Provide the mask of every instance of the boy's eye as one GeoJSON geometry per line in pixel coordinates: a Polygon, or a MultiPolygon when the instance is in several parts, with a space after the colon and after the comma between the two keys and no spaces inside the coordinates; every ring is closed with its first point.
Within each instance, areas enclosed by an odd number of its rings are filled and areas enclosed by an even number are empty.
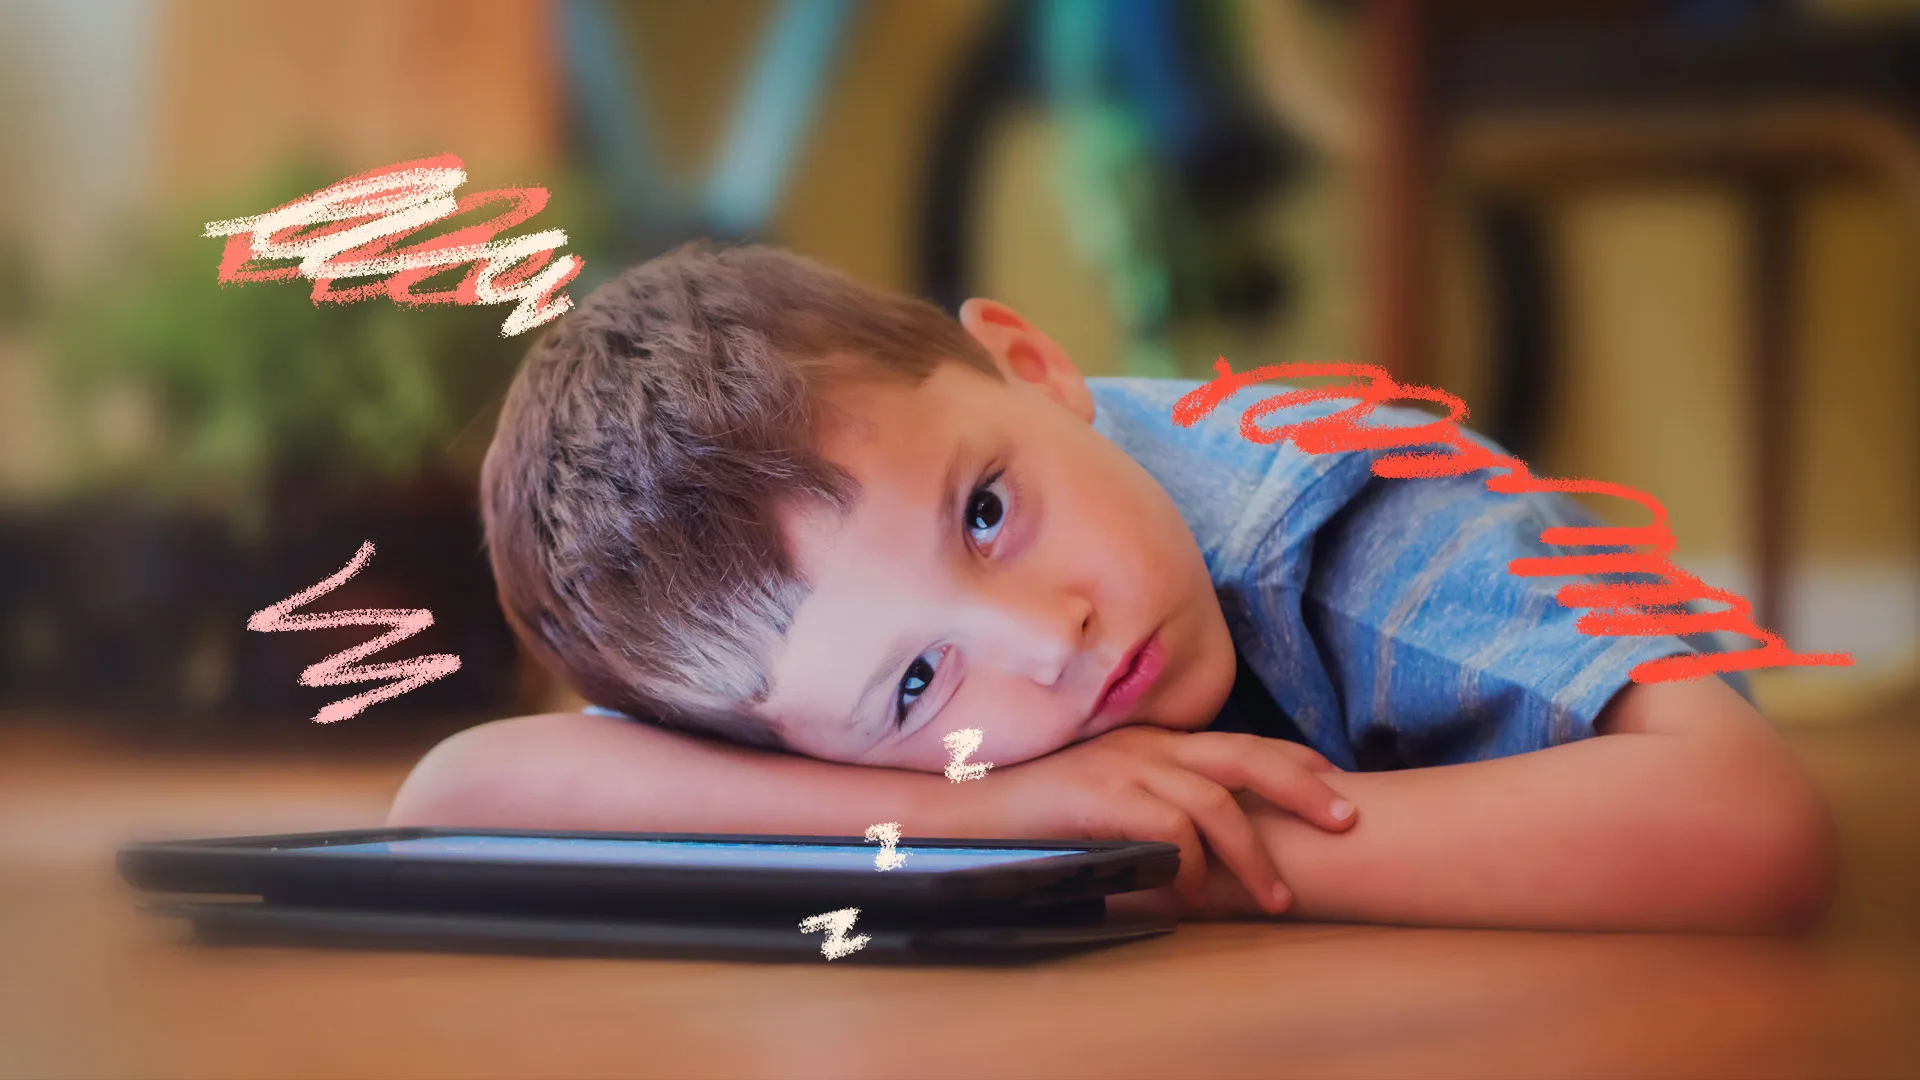
{"type": "Polygon", "coordinates": [[[896,722],[898,726],[904,726],[907,710],[930,685],[936,674],[936,664],[929,662],[929,656],[937,660],[941,650],[935,649],[915,658],[909,666],[901,682],[896,707],[896,722]]]}
{"type": "Polygon", "coordinates": [[[964,517],[965,526],[976,542],[983,545],[991,544],[1004,524],[1006,504],[1006,486],[1001,473],[996,473],[986,484],[974,490],[967,504],[964,517]]]}
{"type": "MultiPolygon", "coordinates": [[[[1004,470],[1000,470],[987,479],[986,483],[974,489],[970,495],[964,513],[964,524],[977,546],[991,546],[1004,524],[1010,492],[1004,478],[1004,470]]],[[[904,727],[908,710],[929,687],[936,676],[937,664],[944,649],[936,648],[922,654],[911,662],[899,685],[895,713],[897,726],[904,727]]]]}

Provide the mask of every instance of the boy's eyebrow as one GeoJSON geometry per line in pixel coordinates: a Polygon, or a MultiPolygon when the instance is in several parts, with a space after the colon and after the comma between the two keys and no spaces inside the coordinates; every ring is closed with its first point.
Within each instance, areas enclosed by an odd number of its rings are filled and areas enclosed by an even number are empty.
{"type": "MultiPolygon", "coordinates": [[[[969,458],[970,444],[957,443],[949,459],[936,491],[935,528],[936,545],[943,546],[955,532],[959,515],[958,485],[961,477],[961,466],[969,458]]],[[[897,641],[878,664],[861,690],[847,720],[849,727],[859,727],[860,719],[870,711],[869,700],[875,692],[890,682],[893,674],[917,654],[912,645],[904,641],[897,641]]]]}

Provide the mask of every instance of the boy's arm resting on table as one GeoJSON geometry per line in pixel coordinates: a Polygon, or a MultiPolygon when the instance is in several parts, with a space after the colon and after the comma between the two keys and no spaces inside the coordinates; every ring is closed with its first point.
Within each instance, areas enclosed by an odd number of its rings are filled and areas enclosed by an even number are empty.
{"type": "MultiPolygon", "coordinates": [[[[1835,840],[1825,801],[1769,723],[1723,681],[1711,677],[1693,682],[1628,685],[1598,720],[1596,737],[1512,757],[1403,771],[1328,774],[1327,782],[1359,806],[1357,824],[1345,834],[1330,835],[1270,808],[1250,803],[1250,810],[1297,902],[1289,914],[1310,918],[1458,926],[1607,930],[1784,931],[1807,929],[1828,907],[1835,871],[1835,840]]],[[[1217,872],[1208,883],[1218,911],[1250,912],[1246,897],[1217,872]]]]}
{"type": "Polygon", "coordinates": [[[869,825],[887,820],[924,822],[955,830],[963,826],[941,814],[943,777],[896,770],[848,766],[726,744],[624,719],[577,713],[552,713],[492,722],[456,734],[437,746],[415,766],[393,802],[389,824],[568,830],[769,833],[860,835],[869,825]]]}
{"type": "Polygon", "coordinates": [[[1777,931],[1805,928],[1824,911],[1832,888],[1835,844],[1824,802],[1767,721],[1718,678],[1695,682],[1628,686],[1601,715],[1596,737],[1526,754],[1461,765],[1366,773],[1334,771],[1305,747],[1247,736],[1128,727],[962,785],[937,775],[832,763],[720,744],[625,720],[578,714],[551,714],[486,724],[443,742],[418,765],[396,798],[389,820],[396,825],[860,835],[871,823],[900,820],[908,835],[1011,838],[1057,836],[1169,840],[1183,848],[1181,883],[1190,904],[1209,894],[1213,913],[1260,915],[1242,881],[1270,882],[1276,865],[1299,917],[1434,925],[1603,930],[1777,931]],[[1337,818],[1329,804],[1340,796],[1358,806],[1356,816],[1337,818]],[[1197,859],[1202,834],[1216,858],[1197,859]]]}
{"type": "Polygon", "coordinates": [[[896,820],[908,836],[982,838],[1074,838],[1171,842],[1182,850],[1177,888],[1195,908],[1206,899],[1208,852],[1264,900],[1255,910],[1276,914],[1290,902],[1267,847],[1234,793],[1257,793],[1267,805],[1336,832],[1352,824],[1351,812],[1324,780],[1333,767],[1309,747],[1239,735],[1185,736],[1155,728],[1126,728],[962,784],[936,774],[842,764],[722,744],[623,719],[558,713],[487,723],[446,739],[417,765],[394,800],[389,824],[575,830],[861,835],[872,824],[896,820]]]}

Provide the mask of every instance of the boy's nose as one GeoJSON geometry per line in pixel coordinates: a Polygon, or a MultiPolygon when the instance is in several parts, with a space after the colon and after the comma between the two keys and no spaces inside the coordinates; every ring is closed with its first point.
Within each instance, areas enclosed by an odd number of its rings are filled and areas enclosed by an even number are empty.
{"type": "Polygon", "coordinates": [[[1002,591],[991,603],[987,638],[1005,668],[1047,686],[1055,685],[1083,648],[1093,619],[1093,606],[1087,598],[1069,592],[1039,591],[1015,585],[1002,591]]]}

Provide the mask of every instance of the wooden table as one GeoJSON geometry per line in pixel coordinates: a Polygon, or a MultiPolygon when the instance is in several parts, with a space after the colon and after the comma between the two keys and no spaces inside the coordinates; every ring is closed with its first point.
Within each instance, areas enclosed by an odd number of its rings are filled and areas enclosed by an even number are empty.
{"type": "Polygon", "coordinates": [[[89,754],[23,752],[0,741],[0,1077],[1085,1075],[1920,1076],[1920,728],[1910,723],[1795,732],[1794,742],[1833,794],[1847,838],[1847,888],[1825,932],[1810,941],[1526,933],[1304,924],[1193,924],[1159,940],[1026,968],[989,970],[558,959],[189,948],[169,940],[168,924],[140,917],[103,858],[128,833],[238,832],[377,824],[402,763],[139,761],[89,754]]]}

